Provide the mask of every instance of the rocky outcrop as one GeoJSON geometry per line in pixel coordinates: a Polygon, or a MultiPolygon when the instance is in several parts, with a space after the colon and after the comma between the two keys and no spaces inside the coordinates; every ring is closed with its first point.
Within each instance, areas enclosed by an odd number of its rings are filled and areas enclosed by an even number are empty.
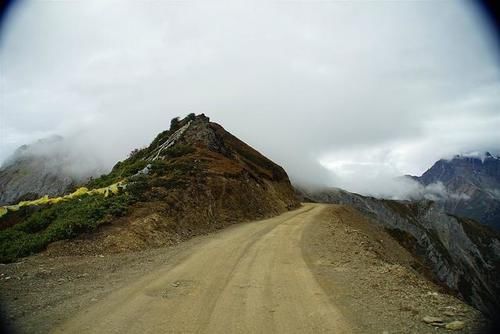
{"type": "Polygon", "coordinates": [[[403,201],[382,200],[351,193],[338,189],[310,190],[300,189],[299,193],[302,198],[319,202],[345,204],[353,206],[386,228],[401,244],[407,248],[417,257],[421,259],[431,271],[434,279],[456,292],[465,300],[484,312],[493,314],[500,309],[500,238],[495,232],[473,221],[446,214],[440,206],[430,201],[411,202],[403,201]]]}

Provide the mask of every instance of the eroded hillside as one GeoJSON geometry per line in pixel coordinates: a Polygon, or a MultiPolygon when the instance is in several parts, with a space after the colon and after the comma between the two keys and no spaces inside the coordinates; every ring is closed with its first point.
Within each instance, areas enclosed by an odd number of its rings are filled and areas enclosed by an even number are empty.
{"type": "Polygon", "coordinates": [[[383,227],[418,259],[419,265],[417,269],[430,278],[457,293],[466,301],[484,312],[494,316],[500,308],[500,302],[498,298],[500,294],[500,238],[495,232],[473,221],[446,214],[440,206],[430,201],[413,202],[403,201],[381,200],[344,191],[339,189],[332,188],[320,190],[300,190],[301,196],[306,200],[328,203],[346,204],[354,207],[371,219],[373,223],[383,227]]]}

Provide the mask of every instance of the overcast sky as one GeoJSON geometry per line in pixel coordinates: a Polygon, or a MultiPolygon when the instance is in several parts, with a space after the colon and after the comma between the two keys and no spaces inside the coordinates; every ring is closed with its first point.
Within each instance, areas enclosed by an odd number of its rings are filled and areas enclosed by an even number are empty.
{"type": "Polygon", "coordinates": [[[52,134],[60,134],[88,148],[83,154],[93,154],[110,167],[134,148],[147,145],[157,133],[168,128],[171,117],[192,113],[205,113],[228,130],[285,167],[294,180],[334,185],[365,193],[376,192],[388,185],[384,181],[400,174],[421,174],[437,159],[463,152],[490,150],[495,153],[500,152],[500,67],[497,41],[480,15],[469,2],[455,1],[420,2],[240,1],[209,2],[203,1],[22,1],[13,7],[0,28],[0,162],[18,146],[52,134]]]}

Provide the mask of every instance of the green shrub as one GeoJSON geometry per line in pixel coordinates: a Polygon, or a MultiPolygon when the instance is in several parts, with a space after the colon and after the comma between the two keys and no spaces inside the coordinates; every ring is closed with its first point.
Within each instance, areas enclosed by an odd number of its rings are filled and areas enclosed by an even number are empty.
{"type": "MultiPolygon", "coordinates": [[[[134,175],[138,172],[146,167],[150,163],[159,167],[159,163],[157,162],[162,160],[157,160],[153,162],[137,158],[148,154],[147,153],[145,149],[134,154],[133,157],[117,163],[109,174],[105,174],[95,179],[90,179],[86,186],[91,189],[105,187],[134,175]]],[[[168,158],[177,158],[194,152],[196,150],[189,145],[177,144],[161,153],[168,158]]],[[[155,169],[159,171],[159,168],[155,169]]]]}
{"type": "Polygon", "coordinates": [[[185,181],[177,179],[167,178],[169,179],[163,178],[154,178],[151,182],[151,186],[154,187],[160,187],[168,190],[169,189],[181,188],[186,186],[187,185],[185,181]]]}
{"type": "Polygon", "coordinates": [[[146,194],[147,196],[147,191],[151,189],[151,186],[148,181],[149,181],[148,177],[145,175],[140,175],[136,177],[131,182],[127,183],[126,191],[135,199],[140,200],[138,201],[147,200],[146,194]]]}
{"type": "Polygon", "coordinates": [[[188,145],[178,144],[175,145],[167,149],[164,154],[169,158],[174,158],[183,156],[194,152],[195,150],[194,148],[188,145]]]}
{"type": "Polygon", "coordinates": [[[139,160],[131,162],[127,161],[122,162],[118,162],[109,174],[103,175],[96,179],[91,180],[87,183],[87,187],[91,189],[105,187],[120,181],[125,178],[134,175],[138,172],[143,169],[147,166],[149,162],[144,160],[139,160]]]}
{"type": "Polygon", "coordinates": [[[107,198],[101,195],[83,196],[72,200],[51,205],[45,209],[34,212],[22,222],[0,232],[0,262],[10,262],[19,257],[26,256],[41,251],[51,242],[64,239],[72,238],[82,233],[93,231],[109,217],[118,217],[127,214],[129,205],[135,200],[132,196],[126,193],[121,193],[107,198]]]}
{"type": "Polygon", "coordinates": [[[176,118],[172,118],[170,124],[170,131],[176,131],[179,127],[180,120],[179,117],[174,117],[176,118]]]}
{"type": "Polygon", "coordinates": [[[168,139],[172,133],[170,130],[165,130],[157,135],[146,150],[148,153],[149,154],[150,153],[162,143],[168,139]]]}

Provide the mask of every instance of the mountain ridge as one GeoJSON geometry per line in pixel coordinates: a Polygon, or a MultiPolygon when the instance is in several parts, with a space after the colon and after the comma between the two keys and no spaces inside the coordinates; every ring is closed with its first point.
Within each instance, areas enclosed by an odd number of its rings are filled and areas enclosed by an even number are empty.
{"type": "Polygon", "coordinates": [[[420,176],[412,176],[411,178],[424,186],[426,186],[436,183],[441,183],[448,193],[459,195],[457,196],[448,196],[439,201],[447,212],[476,220],[495,229],[500,230],[500,158],[489,153],[488,151],[483,154],[467,155],[457,155],[451,159],[440,159],[424,173],[420,176]]]}

